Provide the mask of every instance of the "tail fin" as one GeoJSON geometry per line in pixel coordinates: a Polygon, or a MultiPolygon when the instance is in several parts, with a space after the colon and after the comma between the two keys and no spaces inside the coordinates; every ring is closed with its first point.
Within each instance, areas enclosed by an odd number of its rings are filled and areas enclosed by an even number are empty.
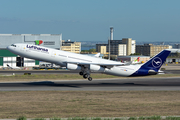
{"type": "Polygon", "coordinates": [[[166,50],[164,50],[162,51],[158,54],[152,58],[147,62],[141,66],[141,68],[145,68],[151,70],[155,70],[157,73],[158,71],[163,64],[170,53],[172,51],[166,50]]]}
{"type": "Polygon", "coordinates": [[[130,63],[134,64],[139,64],[140,62],[140,57],[136,57],[138,58],[136,59],[130,63]]]}
{"type": "Polygon", "coordinates": [[[140,57],[137,57],[137,59],[133,61],[135,62],[139,62],[140,61],[140,57]]]}
{"type": "Polygon", "coordinates": [[[139,70],[132,74],[132,76],[144,75],[157,74],[159,70],[165,61],[168,56],[168,55],[172,52],[168,50],[164,50],[162,51],[158,54],[142,65],[139,70]]]}
{"type": "Polygon", "coordinates": [[[166,50],[161,51],[159,54],[158,54],[152,58],[147,62],[141,66],[141,68],[145,68],[150,70],[154,70],[154,71],[158,72],[158,71],[163,64],[170,53],[172,51],[166,50]]]}
{"type": "Polygon", "coordinates": [[[100,53],[97,53],[97,54],[93,56],[98,57],[100,56],[100,53]]]}
{"type": "Polygon", "coordinates": [[[139,62],[140,58],[141,57],[137,57],[137,59],[133,61],[135,62],[139,62]]]}
{"type": "Polygon", "coordinates": [[[137,59],[138,63],[140,61],[140,57],[138,57],[137,59]]]}
{"type": "Polygon", "coordinates": [[[137,59],[132,62],[137,62],[139,60],[137,59]]]}
{"type": "Polygon", "coordinates": [[[11,66],[7,64],[7,66],[10,70],[11,69],[13,68],[11,66]]]}

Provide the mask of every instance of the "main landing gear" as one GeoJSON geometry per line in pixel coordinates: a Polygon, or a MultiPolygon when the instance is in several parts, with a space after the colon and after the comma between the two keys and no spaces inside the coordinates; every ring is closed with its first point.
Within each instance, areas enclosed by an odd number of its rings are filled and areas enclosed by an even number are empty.
{"type": "Polygon", "coordinates": [[[87,77],[89,81],[92,81],[92,76],[91,78],[89,72],[84,72],[86,71],[83,72],[82,70],[80,73],[79,71],[79,75],[80,75],[84,76],[82,77],[86,79],[87,77]]]}

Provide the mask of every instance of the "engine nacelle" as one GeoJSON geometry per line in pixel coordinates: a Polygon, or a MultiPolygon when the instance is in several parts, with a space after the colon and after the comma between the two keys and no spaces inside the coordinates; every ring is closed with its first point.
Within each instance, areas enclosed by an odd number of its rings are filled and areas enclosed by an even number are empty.
{"type": "Polygon", "coordinates": [[[105,68],[102,67],[98,65],[91,65],[90,63],[90,70],[95,71],[104,72],[105,68]]]}
{"type": "Polygon", "coordinates": [[[81,67],[75,64],[67,63],[67,64],[66,68],[72,70],[81,70],[81,67]]]}
{"type": "Polygon", "coordinates": [[[159,73],[153,70],[149,70],[148,73],[148,75],[155,75],[159,73]]]}

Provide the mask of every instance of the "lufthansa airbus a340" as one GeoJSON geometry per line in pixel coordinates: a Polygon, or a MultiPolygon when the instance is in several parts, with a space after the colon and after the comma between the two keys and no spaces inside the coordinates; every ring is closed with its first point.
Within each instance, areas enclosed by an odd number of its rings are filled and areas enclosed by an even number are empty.
{"type": "Polygon", "coordinates": [[[30,58],[33,59],[47,62],[54,63],[71,70],[80,70],[79,74],[83,76],[84,79],[88,78],[89,81],[93,80],[90,76],[91,71],[102,72],[102,73],[114,75],[119,76],[136,76],[153,75],[158,74],[159,69],[160,69],[167,57],[170,53],[172,51],[166,50],[162,51],[158,54],[145,63],[141,64],[129,65],[127,65],[124,63],[114,61],[103,59],[97,57],[93,57],[85,55],[68,52],[45,47],[31,44],[17,43],[16,44],[12,44],[12,45],[7,47],[8,50],[22,57],[30,58]]]}

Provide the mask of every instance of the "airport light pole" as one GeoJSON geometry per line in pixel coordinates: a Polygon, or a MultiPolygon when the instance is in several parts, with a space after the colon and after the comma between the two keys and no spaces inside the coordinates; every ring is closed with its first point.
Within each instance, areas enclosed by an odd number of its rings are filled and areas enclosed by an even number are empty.
{"type": "Polygon", "coordinates": [[[111,51],[110,46],[110,40],[108,40],[109,44],[109,61],[110,59],[111,54],[110,49],[111,51]]]}

